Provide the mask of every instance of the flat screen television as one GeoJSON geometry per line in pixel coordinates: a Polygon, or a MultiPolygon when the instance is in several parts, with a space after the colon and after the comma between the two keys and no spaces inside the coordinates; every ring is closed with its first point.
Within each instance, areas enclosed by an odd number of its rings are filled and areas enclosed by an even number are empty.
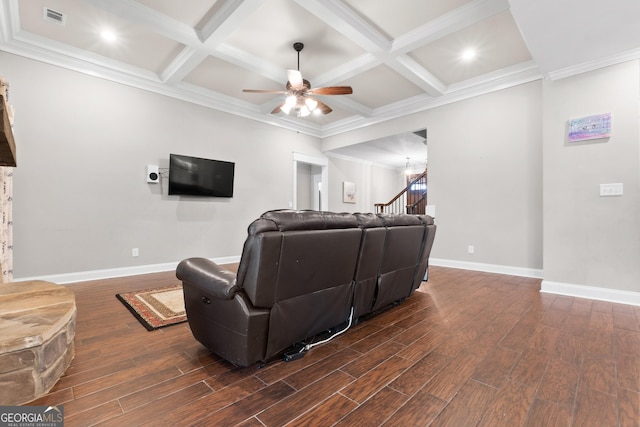
{"type": "Polygon", "coordinates": [[[169,171],[169,178],[168,195],[175,195],[201,196],[208,197],[224,197],[229,198],[233,197],[235,163],[226,161],[207,159],[175,154],[170,154],[169,171]]]}

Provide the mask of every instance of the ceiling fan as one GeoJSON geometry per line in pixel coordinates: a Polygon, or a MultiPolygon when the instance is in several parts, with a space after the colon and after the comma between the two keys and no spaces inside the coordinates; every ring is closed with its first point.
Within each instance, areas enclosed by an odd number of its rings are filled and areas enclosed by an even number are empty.
{"type": "Polygon", "coordinates": [[[243,92],[252,93],[285,94],[286,100],[272,110],[270,114],[276,114],[281,111],[287,114],[293,113],[300,117],[306,117],[314,111],[318,111],[325,115],[329,113],[333,110],[327,105],[309,95],[339,95],[352,94],[352,88],[349,86],[336,86],[316,88],[311,88],[310,81],[303,79],[299,69],[300,52],[304,46],[302,42],[297,42],[292,45],[298,56],[298,70],[287,70],[287,77],[288,79],[285,91],[250,89],[243,89],[243,92]]]}

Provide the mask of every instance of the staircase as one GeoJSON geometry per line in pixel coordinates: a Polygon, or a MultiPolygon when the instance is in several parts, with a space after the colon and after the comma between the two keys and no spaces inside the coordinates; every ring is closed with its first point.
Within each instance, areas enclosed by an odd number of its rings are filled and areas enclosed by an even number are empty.
{"type": "Polygon", "coordinates": [[[427,202],[427,171],[425,170],[422,174],[418,175],[410,181],[406,187],[387,203],[377,203],[374,205],[377,213],[396,213],[419,214],[425,214],[427,202]]]}

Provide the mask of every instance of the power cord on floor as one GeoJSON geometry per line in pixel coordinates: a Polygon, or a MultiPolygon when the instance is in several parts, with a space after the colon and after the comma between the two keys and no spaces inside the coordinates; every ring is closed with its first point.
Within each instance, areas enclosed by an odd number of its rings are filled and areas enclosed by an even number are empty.
{"type": "Polygon", "coordinates": [[[304,356],[307,351],[316,346],[327,342],[342,334],[348,330],[352,326],[354,311],[354,307],[352,306],[347,326],[340,331],[333,334],[327,338],[323,340],[313,343],[307,344],[301,347],[298,351],[294,351],[284,354],[284,359],[286,362],[296,360],[304,356]]]}

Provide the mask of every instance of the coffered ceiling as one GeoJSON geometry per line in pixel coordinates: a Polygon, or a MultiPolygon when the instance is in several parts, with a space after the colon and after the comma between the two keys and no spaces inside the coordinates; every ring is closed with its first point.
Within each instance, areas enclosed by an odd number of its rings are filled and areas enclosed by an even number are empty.
{"type": "Polygon", "coordinates": [[[0,50],[21,55],[300,132],[325,137],[437,106],[548,76],[562,76],[638,56],[640,3],[635,0],[533,0],[188,0],[3,0],[0,9],[0,50]],[[293,42],[304,42],[299,65],[303,77],[314,87],[348,85],[353,87],[353,95],[317,96],[334,110],[329,114],[302,118],[270,113],[283,99],[283,95],[242,93],[243,88],[282,90],[286,82],[286,70],[298,68],[293,42]],[[113,32],[116,41],[109,43],[100,36],[106,28],[113,32]],[[465,60],[462,53],[470,49],[476,53],[474,59],[465,60]]]}

